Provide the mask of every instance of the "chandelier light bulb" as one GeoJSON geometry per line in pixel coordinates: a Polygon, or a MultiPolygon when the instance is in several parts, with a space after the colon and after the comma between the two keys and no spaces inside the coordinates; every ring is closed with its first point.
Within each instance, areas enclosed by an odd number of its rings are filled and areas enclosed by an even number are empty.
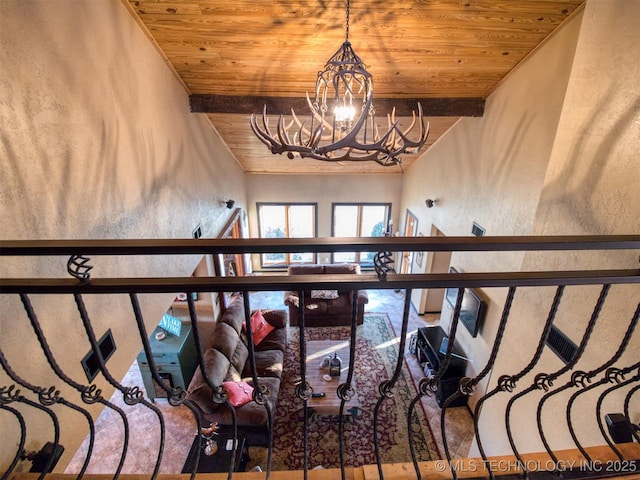
{"type": "Polygon", "coordinates": [[[355,107],[352,105],[339,105],[335,107],[334,113],[336,122],[351,122],[355,117],[355,107]]]}

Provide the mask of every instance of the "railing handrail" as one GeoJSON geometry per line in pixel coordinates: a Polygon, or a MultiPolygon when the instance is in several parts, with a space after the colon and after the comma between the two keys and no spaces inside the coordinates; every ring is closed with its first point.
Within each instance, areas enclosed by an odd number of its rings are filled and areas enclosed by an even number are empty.
{"type": "Polygon", "coordinates": [[[51,294],[78,293],[104,294],[125,293],[173,293],[177,291],[204,292],[221,292],[233,290],[262,291],[325,289],[340,289],[355,290],[375,289],[459,288],[526,286],[541,286],[611,284],[640,284],[640,269],[611,270],[464,273],[438,274],[388,274],[383,281],[376,274],[296,275],[283,275],[228,277],[150,277],[92,278],[86,283],[73,278],[0,278],[0,292],[5,293],[28,293],[51,294]]]}
{"type": "MultiPolygon", "coordinates": [[[[554,270],[552,261],[548,270],[520,271],[521,265],[513,265],[511,271],[491,271],[396,274],[392,267],[392,252],[476,252],[579,251],[640,250],[640,235],[588,235],[583,236],[453,237],[399,237],[268,239],[16,240],[0,241],[0,254],[13,266],[12,256],[22,258],[49,256],[69,257],[66,277],[62,271],[58,278],[27,278],[39,275],[28,269],[22,278],[4,278],[0,272],[0,294],[18,294],[51,368],[70,389],[70,397],[75,399],[79,392],[83,404],[96,401],[89,394],[95,386],[77,383],[60,370],[29,298],[30,294],[73,294],[92,351],[106,380],[123,393],[124,403],[131,402],[138,387],[124,387],[113,378],[101,356],[91,319],[83,301],[83,294],[129,294],[142,346],[148,358],[152,357],[148,337],[137,294],[186,292],[188,310],[199,369],[217,400],[224,387],[208,379],[197,325],[198,317],[192,292],[242,292],[246,330],[251,331],[249,293],[255,291],[288,291],[301,292],[317,289],[353,291],[350,333],[350,368],[346,382],[336,391],[341,400],[341,413],[351,388],[357,332],[356,290],[405,290],[395,374],[380,383],[377,409],[395,384],[407,344],[411,293],[413,289],[458,288],[445,348],[444,359],[433,374],[420,378],[406,418],[412,418],[416,406],[424,397],[440,392],[445,395],[440,414],[440,432],[448,463],[452,460],[446,437],[446,410],[455,398],[472,395],[474,387],[493,369],[501,347],[509,341],[504,335],[517,287],[558,287],[539,339],[539,352],[545,345],[566,285],[602,285],[601,290],[583,334],[572,368],[586,347],[612,285],[640,284],[640,270],[628,253],[603,257],[596,270],[592,265],[570,265],[576,270],[554,270]],[[358,274],[289,275],[281,271],[263,275],[235,276],[209,276],[133,277],[126,269],[108,277],[90,276],[91,263],[100,263],[102,256],[133,256],[254,254],[293,252],[354,252],[375,252],[375,271],[358,274]],[[481,371],[473,377],[460,377],[457,391],[445,393],[440,383],[452,358],[466,288],[509,287],[490,355],[481,371]]],[[[635,372],[638,363],[617,363],[625,351],[639,321],[640,308],[638,304],[616,355],[596,369],[579,373],[586,378],[598,376],[600,384],[611,383],[610,373],[622,376],[635,372]]],[[[565,372],[543,364],[530,386],[512,396],[506,409],[505,427],[515,459],[522,461],[518,443],[512,441],[511,402],[539,388],[538,379],[554,380],[565,372]]],[[[192,410],[197,431],[204,424],[202,415],[186,397],[184,388],[169,388],[159,376],[157,367],[150,360],[149,365],[156,385],[164,389],[171,405],[183,404],[192,410]]],[[[6,387],[0,387],[7,403],[22,401],[11,396],[17,385],[23,386],[44,405],[40,408],[48,412],[49,400],[41,395],[45,387],[32,385],[12,372],[9,361],[1,365],[12,380],[6,387]]],[[[478,400],[477,406],[497,394],[508,395],[525,373],[502,375],[496,387],[478,400]]],[[[601,393],[598,403],[615,388],[626,388],[624,412],[629,419],[628,402],[640,386],[625,387],[640,380],[640,372],[601,393]]],[[[305,359],[304,295],[299,295],[300,358],[305,359]]],[[[253,383],[262,388],[255,366],[252,337],[248,333],[247,340],[253,383]]],[[[409,427],[409,441],[415,474],[421,480],[425,462],[419,462],[411,440],[413,430],[409,427]]],[[[384,466],[376,445],[376,465],[364,466],[357,472],[372,472],[376,466],[380,475],[392,467],[384,466]]],[[[295,393],[304,411],[305,432],[308,418],[307,392],[301,389],[295,393]]],[[[478,426],[479,415],[474,416],[474,425],[478,446],[484,462],[488,459],[481,445],[481,431],[478,426]]],[[[602,431],[601,415],[598,409],[596,415],[603,437],[618,459],[624,458],[602,431]]],[[[272,447],[272,412],[267,402],[269,459],[272,447]]],[[[349,466],[340,453],[340,479],[356,471],[349,466]]],[[[579,375],[566,384],[578,394],[582,392],[579,375]]],[[[565,390],[561,385],[545,395],[538,405],[538,416],[547,397],[565,390]]],[[[116,478],[125,459],[129,434],[127,430],[116,478]]],[[[466,473],[464,465],[446,472],[455,478],[466,473]]],[[[152,479],[156,479],[164,448],[160,447],[152,479]]],[[[339,415],[339,443],[343,449],[343,418],[339,415]]],[[[304,478],[314,478],[307,469],[305,436],[304,478]]],[[[439,475],[453,464],[442,463],[435,467],[439,475]]],[[[305,383],[306,365],[304,360],[300,362],[301,377],[305,383]]],[[[557,452],[545,443],[546,452],[555,460],[557,452]]],[[[545,430],[538,420],[538,434],[546,442],[545,430]]],[[[529,364],[538,368],[539,356],[536,352],[529,364]]],[[[117,406],[102,398],[102,403],[117,412],[117,406]]],[[[488,472],[492,478],[501,471],[489,467],[488,472]]],[[[633,290],[630,301],[637,304],[637,290],[633,290]]],[[[58,445],[57,421],[54,414],[55,441],[58,445]]],[[[87,416],[94,445],[93,421],[87,416]]],[[[635,448],[631,459],[640,469],[635,448]]],[[[67,403],[78,411],[83,411],[81,404],[67,403]]],[[[566,413],[569,429],[571,408],[568,404],[566,413]]],[[[153,410],[153,406],[142,397],[141,403],[153,410]]],[[[575,444],[582,451],[579,437],[574,439],[575,444]]],[[[433,473],[433,463],[427,470],[426,475],[433,473]]],[[[39,406],[27,398],[28,406],[39,406]]],[[[272,463],[268,460],[268,479],[272,463]]],[[[88,453],[83,468],[92,456],[88,453]]],[[[374,417],[374,435],[378,424],[374,417]]],[[[164,439],[163,421],[160,435],[164,439]]]]}
{"type": "Polygon", "coordinates": [[[224,253],[278,253],[283,252],[302,253],[311,251],[320,252],[377,251],[381,249],[395,251],[532,251],[601,250],[640,249],[640,235],[634,234],[619,235],[564,235],[542,236],[498,236],[476,237],[463,236],[433,237],[424,236],[412,237],[330,237],[262,239],[258,238],[230,239],[110,239],[50,240],[1,240],[0,245],[0,256],[94,255],[159,255],[224,253]]]}

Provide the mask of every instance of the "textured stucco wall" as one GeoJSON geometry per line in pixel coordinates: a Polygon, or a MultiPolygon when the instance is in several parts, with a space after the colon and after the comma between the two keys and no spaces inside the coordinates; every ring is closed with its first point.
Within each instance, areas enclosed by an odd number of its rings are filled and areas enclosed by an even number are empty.
{"type": "MultiPolygon", "coordinates": [[[[245,206],[244,175],[202,115],[189,114],[187,94],[121,2],[111,0],[77,1],[7,1],[0,2],[0,176],[0,239],[157,238],[190,238],[192,229],[200,222],[205,236],[215,236],[231,213],[218,202],[223,197],[233,197],[239,206],[245,206]]],[[[17,300],[4,298],[0,320],[0,347],[18,374],[44,386],[61,385],[38,352],[24,356],[25,351],[39,352],[25,314],[17,300]]],[[[87,382],[79,362],[89,348],[72,299],[54,307],[42,296],[32,299],[54,352],[70,375],[83,383],[87,382]]],[[[112,328],[118,349],[108,364],[116,378],[121,378],[141,347],[124,327],[133,320],[126,296],[115,298],[86,298],[97,336],[112,328]]],[[[199,259],[191,258],[135,259],[93,258],[94,278],[116,274],[128,276],[190,275],[199,259]]],[[[65,277],[65,259],[42,258],[27,262],[3,258],[1,275],[10,277],[33,273],[65,277]]],[[[88,431],[82,416],[57,408],[65,434],[61,440],[66,449],[61,468],[88,431]]],[[[173,296],[142,297],[148,327],[156,324],[173,296]]],[[[52,440],[51,421],[38,417],[39,431],[29,430],[27,449],[39,449],[45,440],[52,440]]],[[[6,431],[17,426],[15,418],[0,412],[0,438],[3,443],[14,437],[6,431]]],[[[12,445],[0,447],[0,469],[13,454],[12,445]]],[[[62,395],[78,401],[77,393],[62,388],[62,395]]],[[[0,385],[8,382],[0,372],[0,385]]],[[[107,398],[111,388],[103,388],[107,398]]],[[[94,415],[99,408],[89,407],[94,415]]]]}
{"type": "MultiPolygon", "coordinates": [[[[462,119],[422,157],[403,178],[402,209],[408,209],[418,217],[418,231],[429,236],[433,225],[447,236],[469,236],[474,221],[485,228],[488,236],[531,235],[536,212],[562,110],[580,26],[579,19],[574,19],[525,62],[517,67],[487,100],[483,117],[462,119]],[[424,203],[427,198],[438,199],[438,205],[428,209],[424,203]]],[[[489,306],[485,321],[478,336],[473,339],[464,328],[458,329],[457,341],[473,360],[468,367],[468,375],[475,377],[489,357],[490,348],[496,333],[506,292],[501,289],[483,289],[482,293],[489,306]]],[[[492,254],[455,252],[450,263],[461,272],[520,270],[524,256],[523,252],[492,254]]],[[[452,311],[444,304],[442,311],[443,328],[448,331],[452,311]]],[[[473,407],[477,398],[484,392],[485,379],[468,404],[473,407]]]]}
{"type": "MultiPolygon", "coordinates": [[[[473,220],[486,228],[487,235],[590,234],[638,233],[640,229],[640,178],[638,86],[640,50],[636,25],[640,20],[640,1],[601,2],[590,0],[583,10],[509,76],[488,99],[484,118],[463,120],[425,154],[404,177],[402,205],[418,216],[419,230],[427,235],[433,225],[447,235],[470,235],[473,220]],[[424,198],[438,198],[440,203],[430,210],[424,207],[424,198]]],[[[533,294],[520,288],[497,363],[488,381],[481,385],[469,404],[473,406],[487,383],[492,389],[501,373],[515,373],[530,360],[549,308],[551,292],[533,294]]],[[[637,267],[637,252],[565,254],[523,254],[454,254],[451,264],[464,271],[479,271],[637,267]]],[[[613,289],[597,330],[605,348],[587,352],[578,368],[594,368],[613,354],[640,298],[638,286],[613,289]]],[[[489,311],[480,335],[473,340],[463,328],[458,329],[458,341],[474,361],[467,374],[475,375],[484,365],[494,340],[506,292],[500,289],[482,289],[489,302],[489,311]]],[[[578,343],[596,299],[599,289],[573,288],[568,290],[558,324],[578,343]]],[[[483,407],[480,426],[487,454],[511,453],[503,425],[505,400],[492,400],[483,407]]],[[[535,423],[535,409],[540,393],[519,403],[511,418],[519,451],[541,451],[543,447],[535,423]]],[[[566,421],[555,400],[545,407],[543,421],[553,449],[573,447],[567,432],[556,426],[566,421]]],[[[586,445],[603,442],[592,419],[580,422],[579,432],[586,445]]],[[[553,372],[562,364],[546,348],[538,371],[553,372]]],[[[627,355],[636,356],[639,350],[637,333],[627,355]]],[[[581,404],[575,414],[582,419],[580,413],[589,403],[581,404]]],[[[524,388],[532,382],[528,376],[523,382],[524,388]]],[[[631,412],[637,423],[640,411],[631,412]]]]}
{"type": "MultiPolygon", "coordinates": [[[[640,0],[603,2],[589,1],[586,5],[566,96],[532,230],[533,235],[579,234],[636,234],[640,232],[640,93],[638,86],[640,50],[640,0]]],[[[608,361],[618,349],[640,300],[640,286],[611,287],[592,335],[595,340],[586,350],[574,370],[592,371],[608,361]]],[[[638,268],[638,251],[619,252],[527,253],[523,262],[523,270],[603,268],[638,268]]],[[[577,344],[581,343],[601,288],[568,287],[564,293],[562,306],[554,322],[577,344]]],[[[553,291],[522,292],[521,302],[512,313],[519,320],[506,332],[526,338],[539,338],[552,299],[553,291]]],[[[571,448],[573,443],[565,423],[565,405],[574,388],[546,400],[541,419],[545,434],[554,449],[571,448]]],[[[584,446],[604,444],[594,414],[594,407],[604,387],[579,397],[571,412],[578,438],[584,446]]],[[[516,432],[532,432],[525,438],[518,438],[517,447],[523,451],[539,451],[545,448],[537,432],[535,416],[525,414],[537,405],[544,392],[533,392],[514,405],[511,418],[516,432]]],[[[533,354],[535,342],[507,342],[492,376],[494,382],[502,374],[516,371],[528,363],[533,354]]],[[[504,400],[499,395],[483,412],[482,425],[487,431],[486,438],[495,453],[509,449],[505,432],[489,427],[497,423],[504,400]]],[[[625,354],[614,366],[622,368],[640,361],[640,333],[637,329],[625,354]]],[[[540,367],[533,372],[553,373],[564,365],[545,348],[540,367]]],[[[622,411],[624,396],[610,395],[603,404],[603,414],[622,411]]],[[[631,419],[637,424],[640,420],[640,402],[633,400],[630,406],[631,419]]],[[[573,371],[553,382],[555,389],[565,384],[573,371]]],[[[533,376],[526,376],[521,386],[529,386],[533,376]]]]}

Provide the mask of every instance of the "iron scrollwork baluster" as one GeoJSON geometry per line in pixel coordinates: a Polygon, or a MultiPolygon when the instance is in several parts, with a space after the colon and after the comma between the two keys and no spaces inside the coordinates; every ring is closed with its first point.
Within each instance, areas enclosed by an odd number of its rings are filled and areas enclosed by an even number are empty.
{"type": "Polygon", "coordinates": [[[608,377],[611,379],[610,382],[618,382],[614,385],[605,390],[599,397],[596,404],[596,417],[599,429],[603,438],[620,460],[624,460],[624,457],[614,444],[606,433],[602,418],[602,404],[605,398],[611,393],[621,388],[636,382],[640,381],[640,362],[635,363],[635,364],[621,370],[612,375],[610,371],[608,377]],[[625,375],[635,370],[637,370],[636,374],[627,380],[622,381],[625,375]]]}
{"type": "MultiPolygon", "coordinates": [[[[59,444],[60,434],[60,427],[58,419],[54,412],[49,408],[32,401],[21,394],[20,390],[15,388],[15,384],[10,386],[0,388],[0,405],[7,405],[14,402],[22,403],[35,408],[44,412],[51,418],[54,430],[54,438],[53,442],[54,448],[57,448],[59,444]]],[[[51,469],[54,458],[52,455],[47,461],[38,477],[38,480],[43,480],[46,475],[51,469]]]]}
{"type": "MultiPolygon", "coordinates": [[[[578,440],[572,423],[571,414],[571,409],[577,397],[593,389],[606,383],[606,378],[594,383],[587,385],[595,376],[608,369],[620,358],[626,349],[635,329],[637,325],[640,314],[640,303],[639,303],[624,335],[619,347],[612,357],[604,364],[598,368],[589,372],[575,372],[572,376],[572,381],[571,386],[580,387],[568,400],[566,410],[566,415],[567,425],[572,438],[577,447],[587,460],[591,460],[589,456],[578,440]]],[[[544,445],[552,459],[557,462],[557,459],[549,447],[546,440],[543,435],[544,445]]]]}
{"type": "MultiPolygon", "coordinates": [[[[168,403],[173,406],[177,406],[183,404],[188,407],[191,411],[198,427],[201,425],[200,411],[193,403],[185,399],[187,394],[182,387],[175,387],[169,388],[162,380],[159,376],[149,341],[138,297],[136,293],[130,293],[130,299],[134,315],[143,347],[154,382],[167,393],[168,403]]],[[[199,346],[199,338],[195,326],[194,335],[194,343],[199,346]]],[[[192,480],[197,472],[198,462],[195,462],[191,477],[192,480]]],[[[198,450],[200,450],[200,443],[201,437],[197,428],[196,434],[198,441],[198,450]]],[[[187,298],[192,298],[189,294],[187,298]]]]}
{"type": "MultiPolygon", "coordinates": [[[[557,288],[544,326],[535,352],[530,361],[524,368],[514,375],[502,375],[498,380],[496,387],[481,397],[476,403],[474,410],[474,429],[477,445],[482,458],[485,465],[487,465],[488,458],[482,443],[479,427],[479,421],[480,411],[483,403],[495,395],[501,392],[513,392],[519,380],[529,373],[535,366],[538,362],[541,356],[563,295],[565,287],[561,285],[557,288]]],[[[489,467],[489,473],[491,480],[496,477],[489,467]]]]}
{"type": "MultiPolygon", "coordinates": [[[[158,450],[158,454],[151,479],[157,478],[164,449],[165,441],[165,429],[164,418],[161,412],[157,407],[146,400],[138,386],[132,387],[125,387],[114,378],[106,367],[104,360],[100,351],[93,327],[81,294],[75,293],[74,297],[85,331],[93,352],[97,359],[100,370],[107,381],[114,387],[123,394],[123,399],[126,404],[130,406],[141,404],[148,408],[156,414],[160,425],[160,440],[158,450]]],[[[128,439],[128,420],[125,424],[125,435],[128,439]]]]}
{"type": "MultiPolygon", "coordinates": [[[[21,453],[24,449],[26,438],[26,424],[24,418],[20,412],[20,411],[4,404],[0,399],[0,409],[8,411],[15,416],[20,426],[20,440],[18,443],[16,454],[6,470],[0,478],[0,480],[7,480],[17,465],[20,458],[21,453]]],[[[0,387],[0,391],[1,392],[8,387],[0,387]]]]}
{"type": "Polygon", "coordinates": [[[338,428],[341,476],[342,480],[346,480],[346,468],[344,454],[344,411],[346,402],[350,400],[354,394],[354,390],[352,385],[353,377],[353,373],[355,366],[355,357],[357,326],[358,290],[353,289],[352,293],[351,304],[352,308],[351,315],[350,339],[349,366],[345,382],[339,385],[337,391],[337,396],[341,399],[339,411],[338,428]]]}
{"type": "MultiPolygon", "coordinates": [[[[269,480],[271,472],[273,435],[273,409],[268,397],[270,392],[266,384],[261,385],[258,380],[257,369],[255,359],[255,350],[253,342],[253,338],[251,322],[251,311],[249,295],[249,291],[243,291],[243,296],[247,337],[247,341],[251,371],[254,386],[253,399],[257,404],[264,406],[267,414],[268,440],[269,444],[267,465],[266,480],[269,480]]],[[[234,418],[234,438],[237,438],[237,426],[234,418]]],[[[238,442],[234,442],[233,457],[235,460],[235,454],[238,442]]],[[[233,474],[232,468],[230,471],[230,479],[233,474]]],[[[232,459],[232,466],[235,461],[232,459]]]]}
{"type": "Polygon", "coordinates": [[[374,269],[378,277],[378,279],[382,281],[386,280],[388,273],[395,273],[395,270],[391,266],[394,262],[392,255],[392,252],[386,251],[381,252],[377,252],[374,256],[374,269]]]}
{"type": "MultiPolygon", "coordinates": [[[[383,472],[378,439],[378,419],[379,411],[383,401],[394,396],[394,387],[401,372],[406,342],[406,337],[408,329],[408,323],[411,300],[411,289],[406,289],[405,294],[402,325],[400,336],[400,343],[398,349],[397,361],[394,372],[391,379],[380,383],[378,390],[381,395],[374,408],[373,424],[374,434],[374,447],[379,479],[384,480],[384,476],[383,472]]],[[[408,441],[413,444],[413,439],[411,436],[408,441]]]]}
{"type": "MultiPolygon", "coordinates": [[[[29,390],[37,395],[41,404],[47,408],[56,404],[60,404],[80,413],[84,416],[88,423],[90,431],[89,439],[88,452],[92,451],[95,439],[95,428],[92,417],[88,411],[68,401],[59,395],[61,393],[52,386],[48,388],[34,386],[16,374],[9,364],[2,350],[0,350],[0,364],[10,378],[23,387],[29,390]]],[[[78,479],[84,475],[89,463],[90,455],[87,455],[78,474],[78,479]]]]}
{"type": "MultiPolygon", "coordinates": [[[[578,348],[572,360],[561,368],[551,374],[541,373],[536,375],[533,382],[528,388],[511,398],[507,404],[505,411],[506,427],[507,436],[511,447],[517,460],[522,467],[527,478],[528,472],[524,461],[521,454],[517,448],[515,442],[509,419],[514,402],[525,395],[536,390],[542,390],[548,392],[554,381],[563,374],[571,370],[578,362],[588,343],[599,316],[601,310],[610,288],[610,284],[605,284],[602,288],[599,296],[578,348]]],[[[540,423],[538,423],[539,434],[542,431],[540,423]]]]}
{"type": "Polygon", "coordinates": [[[67,262],[67,271],[69,275],[79,280],[83,283],[88,283],[90,280],[90,272],[94,266],[89,265],[90,258],[79,255],[71,255],[67,262]]]}
{"type": "MultiPolygon", "coordinates": [[[[455,340],[464,292],[464,288],[458,288],[457,297],[451,324],[449,339],[445,356],[438,370],[433,376],[422,378],[418,385],[418,394],[414,397],[410,403],[407,416],[408,422],[407,426],[409,438],[413,438],[413,432],[411,419],[417,402],[425,395],[432,395],[437,391],[438,383],[448,368],[455,340]]],[[[419,466],[415,449],[413,442],[409,442],[412,459],[418,480],[422,480],[422,475],[419,466]]]]}
{"type": "Polygon", "coordinates": [[[461,379],[458,390],[448,397],[444,402],[441,411],[441,427],[444,450],[454,480],[458,478],[457,472],[453,467],[451,454],[449,448],[446,432],[446,410],[450,404],[456,400],[460,395],[470,396],[477,386],[479,382],[491,372],[495,363],[502,341],[510,313],[511,308],[517,287],[510,287],[507,296],[498,328],[496,337],[488,360],[485,366],[482,370],[475,378],[471,379],[467,377],[461,379]]]}
{"type": "Polygon", "coordinates": [[[308,401],[314,390],[306,379],[306,349],[305,326],[305,314],[304,291],[298,291],[298,303],[299,333],[300,376],[301,383],[296,388],[296,396],[303,401],[303,468],[304,480],[308,480],[308,417],[309,413],[308,406],[308,401]]]}
{"type": "MultiPolygon", "coordinates": [[[[99,403],[111,409],[119,415],[123,423],[124,432],[123,437],[123,445],[121,457],[117,467],[114,473],[114,479],[119,476],[124,464],[127,452],[128,438],[128,422],[124,411],[111,402],[103,398],[101,390],[95,385],[83,385],[75,381],[65,374],[57,362],[52,353],[29,298],[26,294],[20,294],[21,300],[28,318],[49,364],[56,375],[64,382],[79,392],[83,402],[89,405],[99,403]]],[[[87,458],[90,459],[92,455],[92,448],[93,444],[91,443],[87,452],[87,458]]],[[[90,424],[90,429],[92,428],[93,420],[90,424]]]]}
{"type": "MultiPolygon", "coordinates": [[[[636,392],[640,391],[640,383],[630,390],[627,394],[625,398],[623,410],[626,418],[629,419],[630,417],[629,407],[631,398],[636,392]]],[[[639,428],[634,428],[636,429],[632,429],[632,434],[635,438],[638,443],[640,442],[639,428]]]]}

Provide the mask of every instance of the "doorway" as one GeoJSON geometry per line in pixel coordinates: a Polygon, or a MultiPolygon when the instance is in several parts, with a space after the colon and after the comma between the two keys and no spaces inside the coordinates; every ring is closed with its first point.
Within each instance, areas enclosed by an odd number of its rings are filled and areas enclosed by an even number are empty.
{"type": "MultiPolygon", "coordinates": [[[[445,293],[445,289],[420,289],[412,291],[412,302],[415,309],[420,314],[440,313],[442,309],[442,305],[445,293]]],[[[443,252],[428,252],[426,256],[425,268],[424,273],[433,274],[448,273],[451,260],[451,252],[441,251],[443,252]]],[[[430,236],[435,237],[445,237],[444,233],[432,225],[431,229],[430,236]]]]}
{"type": "MultiPolygon", "coordinates": [[[[404,237],[412,237],[417,235],[418,221],[416,216],[408,209],[406,211],[405,220],[404,237]]],[[[412,265],[414,256],[414,252],[407,251],[401,252],[400,267],[400,274],[408,274],[412,273],[412,265]]]]}

